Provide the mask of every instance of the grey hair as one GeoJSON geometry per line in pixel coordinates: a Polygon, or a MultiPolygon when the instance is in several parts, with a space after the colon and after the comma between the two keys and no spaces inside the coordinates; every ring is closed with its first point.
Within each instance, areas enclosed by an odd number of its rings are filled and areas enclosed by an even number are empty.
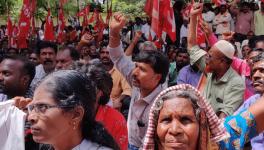
{"type": "Polygon", "coordinates": [[[144,51],[146,47],[151,47],[153,51],[154,50],[158,50],[157,49],[153,42],[149,41],[145,41],[140,47],[139,49],[142,51],[143,49],[144,51]]]}

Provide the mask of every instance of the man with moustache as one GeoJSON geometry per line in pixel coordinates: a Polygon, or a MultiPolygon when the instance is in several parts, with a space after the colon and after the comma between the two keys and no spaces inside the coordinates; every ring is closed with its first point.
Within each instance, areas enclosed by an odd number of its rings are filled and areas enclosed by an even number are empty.
{"type": "Polygon", "coordinates": [[[128,150],[138,150],[142,146],[142,142],[146,132],[148,124],[149,112],[153,102],[155,98],[163,89],[162,85],[165,81],[168,73],[169,67],[169,62],[167,58],[161,52],[154,50],[145,50],[141,51],[135,58],[135,63],[125,56],[120,39],[120,33],[121,29],[125,26],[126,22],[125,16],[119,13],[115,13],[110,23],[110,36],[109,44],[107,48],[109,51],[111,59],[116,67],[126,79],[132,88],[132,93],[127,123],[128,125],[128,139],[129,143],[128,150]]]}
{"type": "Polygon", "coordinates": [[[76,61],[80,59],[79,54],[77,50],[76,51],[74,47],[66,46],[64,47],[62,47],[58,52],[56,56],[56,65],[55,69],[58,70],[63,70],[70,69],[70,68],[74,61],[76,61]]]}
{"type": "Polygon", "coordinates": [[[224,40],[217,41],[210,49],[208,52],[201,49],[197,44],[196,32],[197,22],[197,17],[201,14],[202,10],[202,4],[196,4],[192,9],[190,15],[190,22],[188,36],[188,50],[190,55],[191,65],[196,65],[201,72],[205,72],[207,77],[205,86],[203,92],[203,94],[212,106],[217,115],[221,118],[224,118],[229,115],[232,115],[243,102],[243,98],[245,87],[245,81],[237,73],[231,66],[233,59],[235,51],[234,46],[230,43],[224,40]]]}
{"type": "MultiPolygon", "coordinates": [[[[243,104],[236,112],[235,114],[239,113],[248,108],[252,105],[259,100],[259,98],[264,96],[264,52],[260,52],[260,54],[256,56],[252,59],[253,61],[253,67],[251,70],[251,76],[254,88],[257,94],[254,95],[247,99],[243,104]]],[[[255,150],[262,149],[264,146],[264,133],[261,133],[261,134],[251,140],[251,145],[253,150],[255,150]]]]}
{"type": "Polygon", "coordinates": [[[112,78],[113,82],[113,85],[112,90],[110,95],[110,99],[111,99],[113,103],[113,107],[121,111],[121,112],[127,119],[128,112],[131,96],[131,88],[129,84],[128,84],[126,80],[123,76],[117,69],[114,65],[110,58],[109,53],[109,51],[106,46],[102,45],[99,51],[100,55],[101,62],[102,62],[105,68],[110,74],[112,78]]]}
{"type": "Polygon", "coordinates": [[[48,74],[54,71],[55,70],[56,60],[57,46],[55,43],[47,41],[40,41],[37,46],[37,54],[39,58],[40,63],[37,67],[36,65],[36,73],[34,78],[32,82],[31,83],[31,90],[34,91],[34,88],[35,90],[37,84],[48,74]]]}

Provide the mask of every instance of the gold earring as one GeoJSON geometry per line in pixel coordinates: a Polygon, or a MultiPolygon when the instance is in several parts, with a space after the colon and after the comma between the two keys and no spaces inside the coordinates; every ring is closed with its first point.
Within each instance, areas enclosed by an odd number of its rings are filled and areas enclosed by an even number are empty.
{"type": "Polygon", "coordinates": [[[73,130],[77,129],[76,128],[76,122],[73,122],[73,130]]]}

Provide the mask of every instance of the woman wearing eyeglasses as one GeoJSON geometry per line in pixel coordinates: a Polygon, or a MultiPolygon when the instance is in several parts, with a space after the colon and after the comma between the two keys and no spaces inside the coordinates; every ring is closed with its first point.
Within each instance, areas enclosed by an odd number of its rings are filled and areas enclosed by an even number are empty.
{"type": "Polygon", "coordinates": [[[48,149],[63,150],[96,150],[119,149],[113,138],[109,135],[102,125],[95,121],[95,112],[94,108],[96,95],[95,87],[92,81],[87,76],[72,70],[62,71],[55,72],[47,76],[40,84],[37,88],[34,93],[33,101],[28,106],[28,119],[31,124],[31,129],[33,136],[33,140],[38,143],[49,144],[48,149]]]}

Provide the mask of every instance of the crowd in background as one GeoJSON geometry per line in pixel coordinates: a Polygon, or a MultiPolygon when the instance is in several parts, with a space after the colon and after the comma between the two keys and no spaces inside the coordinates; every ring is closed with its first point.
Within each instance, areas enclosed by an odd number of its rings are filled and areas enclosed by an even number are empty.
{"type": "MultiPolygon", "coordinates": [[[[212,3],[206,3],[196,8],[181,1],[175,1],[174,8],[176,27],[176,41],[172,42],[165,32],[159,38],[151,28],[151,20],[147,17],[137,17],[133,20],[125,21],[123,14],[115,14],[114,18],[102,32],[91,25],[85,27],[81,26],[77,18],[72,18],[64,31],[62,43],[44,40],[44,25],[36,28],[34,34],[27,39],[28,48],[19,49],[11,46],[6,35],[6,26],[2,25],[0,29],[0,103],[13,98],[26,100],[22,97],[33,99],[28,110],[30,112],[37,111],[42,115],[53,106],[45,104],[42,98],[50,95],[42,95],[41,92],[51,93],[53,99],[57,100],[58,108],[64,109],[79,106],[83,106],[71,114],[75,117],[72,124],[74,131],[67,133],[71,127],[66,126],[63,131],[60,127],[65,120],[61,119],[57,125],[51,122],[59,118],[46,119],[47,137],[54,135],[61,137],[66,134],[78,138],[92,139],[91,141],[98,144],[100,148],[125,149],[158,149],[167,148],[161,133],[163,129],[159,126],[160,120],[154,117],[165,115],[162,108],[154,109],[158,105],[169,106],[165,100],[173,97],[191,99],[194,110],[200,113],[198,106],[195,101],[204,100],[199,92],[192,87],[197,88],[211,106],[208,110],[213,110],[217,117],[222,119],[234,115],[244,118],[248,115],[255,127],[259,120],[256,116],[256,122],[252,121],[255,116],[244,111],[248,109],[264,95],[264,0],[257,3],[235,0],[231,3],[221,2],[218,7],[213,8],[212,3]],[[197,43],[196,29],[198,23],[205,35],[205,43],[197,43]],[[79,136],[80,133],[75,133],[75,129],[81,128],[80,132],[90,132],[82,126],[88,124],[85,119],[93,123],[90,128],[92,134],[79,136]],[[78,73],[84,73],[94,83],[88,83],[87,79],[82,79],[78,73]],[[197,22],[197,13],[202,16],[203,22],[197,22]],[[160,129],[158,133],[152,133],[155,128],[160,129]],[[178,90],[180,92],[168,94],[173,90],[178,90]],[[86,95],[92,88],[97,89],[86,95]],[[168,87],[167,92],[159,93],[168,87]],[[87,82],[88,88],[81,82],[87,82]],[[189,84],[180,88],[180,84],[189,84]],[[86,104],[84,97],[90,100],[86,104]],[[152,134],[158,134],[156,139],[152,134]],[[37,102],[42,101],[42,106],[37,102]],[[85,112],[88,108],[91,112],[85,112]],[[81,117],[86,118],[80,121],[81,117]],[[153,114],[152,118],[148,114],[153,114]],[[66,95],[61,94],[65,91],[66,95]],[[143,138],[147,134],[147,138],[143,138]]],[[[64,137],[60,140],[36,138],[41,130],[33,128],[33,142],[31,125],[37,124],[40,119],[30,114],[25,126],[26,134],[26,149],[40,149],[61,148],[62,140],[70,140],[64,137]]],[[[239,134],[239,142],[237,149],[243,148],[264,149],[264,143],[263,132],[258,137],[254,130],[263,131],[262,129],[250,127],[238,129],[230,123],[231,118],[226,129],[234,140],[233,134],[239,134]],[[252,137],[251,143],[241,137],[245,136],[252,137]],[[248,133],[242,133],[245,129],[248,133]]],[[[221,148],[232,149],[229,142],[223,141],[219,144],[221,148]]],[[[76,143],[80,146],[92,146],[89,142],[76,143]]],[[[207,145],[199,141],[201,149],[206,149],[207,145]]],[[[223,138],[226,133],[221,128],[219,135],[223,138]]],[[[249,124],[245,122],[233,123],[237,126],[244,124],[249,124]]],[[[182,121],[182,124],[188,124],[192,119],[182,121]]]]}

